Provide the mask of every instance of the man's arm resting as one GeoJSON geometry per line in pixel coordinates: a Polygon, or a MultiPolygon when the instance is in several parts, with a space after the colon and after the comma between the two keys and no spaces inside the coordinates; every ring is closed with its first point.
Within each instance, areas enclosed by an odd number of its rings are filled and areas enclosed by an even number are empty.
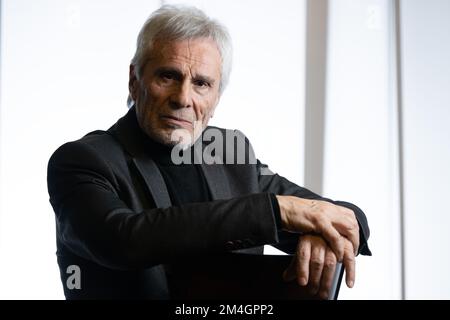
{"type": "Polygon", "coordinates": [[[169,262],[173,259],[192,254],[228,251],[278,242],[277,234],[269,194],[265,193],[249,195],[233,199],[191,204],[178,207],[148,209],[140,212],[133,211],[122,199],[117,179],[108,164],[88,145],[80,143],[70,143],[59,149],[51,158],[48,169],[48,185],[51,203],[55,212],[59,239],[76,254],[104,266],[121,269],[148,267],[152,265],[169,262]]]}
{"type": "MultiPolygon", "coordinates": [[[[362,210],[351,203],[339,201],[334,201],[320,196],[305,188],[303,188],[278,175],[271,172],[267,166],[258,161],[257,162],[257,168],[259,180],[260,191],[273,193],[277,195],[290,195],[304,199],[315,199],[329,202],[352,210],[359,225],[359,244],[358,253],[365,255],[371,255],[367,243],[370,233],[366,217],[362,210]]],[[[290,253],[295,252],[295,248],[298,240],[298,235],[284,231],[280,231],[279,237],[282,242],[281,245],[274,245],[284,251],[288,251],[290,253]]]]}

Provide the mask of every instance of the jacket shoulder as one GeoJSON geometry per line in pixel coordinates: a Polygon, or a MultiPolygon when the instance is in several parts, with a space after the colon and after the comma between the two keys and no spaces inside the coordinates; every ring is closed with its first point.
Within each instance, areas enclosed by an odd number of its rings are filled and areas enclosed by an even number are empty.
{"type": "Polygon", "coordinates": [[[98,130],[89,133],[79,139],[65,143],[58,148],[53,154],[50,159],[50,164],[53,159],[63,157],[75,158],[84,157],[88,154],[96,155],[102,158],[111,159],[111,156],[117,156],[117,151],[122,150],[121,146],[115,138],[109,133],[106,131],[98,130]]]}

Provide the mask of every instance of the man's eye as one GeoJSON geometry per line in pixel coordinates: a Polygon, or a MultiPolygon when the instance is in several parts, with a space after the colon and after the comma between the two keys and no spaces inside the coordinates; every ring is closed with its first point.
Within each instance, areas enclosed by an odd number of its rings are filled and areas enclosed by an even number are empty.
{"type": "Polygon", "coordinates": [[[203,80],[198,80],[194,81],[194,84],[199,87],[208,87],[210,86],[209,83],[203,80]]]}
{"type": "Polygon", "coordinates": [[[163,72],[165,73],[161,73],[160,76],[162,79],[169,80],[173,80],[175,79],[175,75],[171,73],[167,72],[163,72]]]}

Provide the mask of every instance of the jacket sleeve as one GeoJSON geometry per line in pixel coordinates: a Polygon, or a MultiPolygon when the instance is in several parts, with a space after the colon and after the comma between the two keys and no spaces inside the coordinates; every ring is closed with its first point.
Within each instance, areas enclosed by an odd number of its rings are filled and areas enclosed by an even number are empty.
{"type": "MultiPolygon", "coordinates": [[[[263,164],[258,160],[257,162],[258,178],[259,188],[261,192],[266,192],[273,193],[277,195],[290,195],[299,197],[299,198],[323,200],[351,209],[354,213],[359,225],[360,233],[360,246],[358,252],[364,255],[371,255],[371,253],[367,243],[370,233],[366,217],[363,211],[355,205],[347,202],[339,201],[335,201],[322,197],[307,189],[296,185],[285,178],[271,172],[267,165],[263,164]]],[[[298,239],[298,235],[282,231],[279,235],[280,240],[278,245],[274,245],[278,248],[289,253],[293,253],[298,239]]]]}
{"type": "Polygon", "coordinates": [[[242,248],[242,243],[248,247],[277,242],[278,238],[273,216],[269,194],[265,193],[253,194],[228,200],[220,200],[161,209],[157,208],[135,212],[123,200],[117,178],[107,161],[91,146],[79,141],[63,145],[52,156],[48,165],[48,189],[51,203],[56,215],[57,234],[61,242],[75,254],[109,268],[120,269],[140,268],[168,262],[185,255],[230,251],[242,248]]]}

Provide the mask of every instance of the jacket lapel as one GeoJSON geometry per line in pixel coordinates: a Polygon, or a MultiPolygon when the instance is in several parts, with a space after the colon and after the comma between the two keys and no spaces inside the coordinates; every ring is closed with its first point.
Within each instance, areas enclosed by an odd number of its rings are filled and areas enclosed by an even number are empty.
{"type": "Polygon", "coordinates": [[[166,185],[162,176],[156,164],[152,159],[145,151],[145,145],[144,140],[147,138],[140,128],[137,121],[134,107],[132,107],[125,116],[120,119],[114,126],[109,129],[109,132],[115,136],[132,158],[132,164],[143,179],[144,182],[155,203],[158,208],[166,208],[172,205],[166,185]]]}
{"type": "Polygon", "coordinates": [[[224,165],[218,164],[204,164],[200,165],[203,172],[206,180],[213,200],[228,199],[232,197],[232,194],[228,183],[227,182],[227,178],[224,169],[224,165]]]}
{"type": "Polygon", "coordinates": [[[232,198],[232,193],[228,181],[225,170],[225,166],[222,164],[208,164],[204,163],[202,155],[208,143],[204,141],[203,136],[206,132],[202,132],[202,137],[198,139],[192,149],[195,154],[194,159],[200,160],[201,165],[200,166],[208,186],[212,199],[213,200],[228,199],[232,198]]]}
{"type": "Polygon", "coordinates": [[[160,172],[157,166],[153,160],[149,157],[137,157],[133,158],[133,162],[136,168],[143,178],[147,186],[147,187],[153,198],[157,207],[160,208],[166,208],[172,206],[170,198],[166,185],[160,172]]]}

